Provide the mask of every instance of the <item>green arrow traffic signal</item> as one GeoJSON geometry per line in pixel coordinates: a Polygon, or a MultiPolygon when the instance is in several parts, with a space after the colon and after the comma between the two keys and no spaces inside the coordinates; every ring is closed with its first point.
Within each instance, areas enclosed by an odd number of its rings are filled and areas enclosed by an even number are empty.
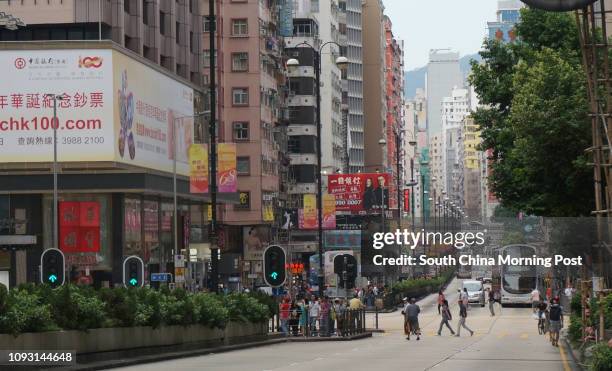
{"type": "Polygon", "coordinates": [[[55,283],[56,280],[57,282],[57,276],[55,274],[51,274],[48,278],[48,279],[51,283],[55,283]]]}
{"type": "Polygon", "coordinates": [[[269,275],[273,278],[271,279],[277,279],[278,275],[278,274],[277,272],[273,272],[269,275]]]}
{"type": "Polygon", "coordinates": [[[137,280],[134,278],[133,278],[129,280],[129,282],[132,286],[136,286],[137,284],[137,280]]]}

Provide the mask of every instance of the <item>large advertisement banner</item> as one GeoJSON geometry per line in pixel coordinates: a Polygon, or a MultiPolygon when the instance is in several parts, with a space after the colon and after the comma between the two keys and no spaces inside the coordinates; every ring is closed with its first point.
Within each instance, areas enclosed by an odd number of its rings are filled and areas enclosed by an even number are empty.
{"type": "Polygon", "coordinates": [[[173,170],[174,153],[176,153],[177,173],[184,175],[189,175],[188,153],[193,140],[193,89],[121,53],[113,51],[113,85],[115,97],[114,101],[115,145],[115,154],[117,161],[146,168],[169,172],[173,170]]]}
{"type": "Polygon", "coordinates": [[[208,193],[208,179],[209,175],[208,168],[208,148],[206,144],[191,144],[189,151],[190,175],[190,193],[208,193]]]}
{"type": "Polygon", "coordinates": [[[385,173],[359,173],[355,174],[334,174],[328,176],[328,193],[336,197],[336,211],[350,211],[351,213],[364,215],[374,213],[380,213],[383,205],[388,209],[389,201],[389,174],[385,173]]]}
{"type": "Polygon", "coordinates": [[[219,143],[217,147],[218,161],[218,192],[236,193],[237,189],[237,178],[236,159],[237,151],[235,143],[219,143]]]}
{"type": "Polygon", "coordinates": [[[112,161],[114,158],[112,150],[114,141],[112,116],[113,108],[112,55],[110,50],[82,50],[69,50],[5,51],[0,52],[0,69],[3,73],[0,85],[0,162],[53,162],[53,129],[57,128],[58,151],[58,161],[112,161]],[[56,104],[57,122],[54,118],[54,95],[58,97],[56,104]]]}
{"type": "Polygon", "coordinates": [[[0,89],[0,163],[49,162],[53,160],[53,129],[57,128],[59,162],[110,162],[114,161],[171,173],[176,150],[177,172],[182,175],[189,175],[188,151],[193,139],[194,92],[192,88],[120,52],[108,49],[0,51],[0,69],[4,72],[0,89]],[[57,96],[55,117],[53,96],[57,96]]]}
{"type": "Polygon", "coordinates": [[[243,227],[243,238],[244,250],[243,252],[244,260],[255,260],[262,261],[265,248],[270,244],[270,230],[269,226],[263,225],[259,226],[255,226],[243,227]]]}
{"type": "Polygon", "coordinates": [[[323,194],[323,229],[334,229],[336,226],[336,201],[335,196],[328,194],[323,194]]]}

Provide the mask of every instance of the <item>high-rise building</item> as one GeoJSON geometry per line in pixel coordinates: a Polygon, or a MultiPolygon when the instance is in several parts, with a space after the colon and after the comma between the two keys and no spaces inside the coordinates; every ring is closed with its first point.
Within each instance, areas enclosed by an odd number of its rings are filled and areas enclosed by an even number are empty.
{"type": "Polygon", "coordinates": [[[448,193],[450,198],[460,198],[462,196],[458,190],[458,172],[460,159],[459,156],[459,139],[461,135],[461,126],[465,117],[470,114],[470,98],[469,89],[459,88],[456,87],[452,89],[450,96],[443,98],[442,103],[442,150],[443,159],[442,163],[443,169],[442,173],[441,184],[448,193]]]}
{"type": "Polygon", "coordinates": [[[459,147],[459,157],[461,160],[459,164],[459,181],[456,183],[459,185],[458,194],[460,194],[459,205],[465,212],[467,216],[473,220],[481,220],[481,172],[478,147],[481,142],[480,132],[472,117],[468,116],[463,119],[459,147]]]}
{"type": "MultiPolygon", "coordinates": [[[[9,268],[11,285],[37,281],[41,251],[55,246],[54,216],[59,216],[58,247],[64,251],[70,276],[98,286],[119,285],[122,280],[121,264],[124,256],[137,255],[145,262],[145,282],[149,282],[151,272],[174,272],[174,257],[193,248],[197,255],[184,277],[186,285],[204,285],[205,261],[211,256],[208,248],[206,206],[210,201],[210,195],[190,193],[188,157],[190,144],[206,142],[207,138],[203,117],[207,99],[203,85],[202,16],[200,3],[195,1],[88,1],[64,0],[60,1],[0,1],[0,10],[21,19],[26,24],[15,29],[0,28],[0,55],[3,73],[2,96],[15,96],[12,106],[3,106],[3,114],[27,117],[52,117],[55,99],[58,120],[67,124],[57,134],[57,166],[53,166],[53,134],[42,126],[20,131],[19,139],[4,132],[0,177],[0,234],[11,234],[13,226],[5,223],[15,218],[24,221],[18,226],[24,233],[38,237],[30,247],[16,252],[9,268]],[[53,170],[58,169],[58,213],[54,215],[53,170]],[[173,200],[175,173],[176,177],[176,205],[173,200]]],[[[218,203],[232,202],[237,194],[219,192],[218,203]]],[[[11,261],[11,257],[0,251],[0,261],[11,261]]]]}
{"type": "Polygon", "coordinates": [[[519,0],[499,0],[498,3],[497,17],[496,21],[491,22],[487,22],[488,34],[488,38],[508,42],[514,41],[516,37],[516,33],[514,29],[515,24],[520,21],[520,9],[526,5],[519,0]]]}
{"type": "MultiPolygon", "coordinates": [[[[216,26],[216,44],[219,142],[235,142],[237,149],[239,205],[222,205],[218,213],[223,232],[222,260],[224,255],[236,259],[241,256],[246,261],[251,261],[251,271],[243,272],[232,265],[223,273],[226,281],[232,276],[231,284],[235,286],[239,282],[250,285],[262,282],[260,266],[264,248],[276,235],[272,229],[279,213],[275,206],[279,203],[280,178],[279,170],[283,157],[278,140],[281,136],[275,136],[276,129],[288,122],[289,116],[284,108],[286,73],[282,56],[283,50],[283,39],[279,34],[279,16],[282,2],[231,2],[216,2],[216,20],[207,19],[204,23],[203,45],[205,60],[210,56],[208,31],[214,22],[216,26]],[[244,282],[249,276],[258,275],[256,279],[248,278],[248,282],[244,282]]],[[[203,15],[208,16],[208,1],[201,1],[203,15]]],[[[209,76],[209,65],[206,61],[204,73],[209,76]]]]}
{"type": "Polygon", "coordinates": [[[389,172],[388,158],[384,154],[385,147],[379,144],[380,139],[386,139],[386,105],[385,50],[386,44],[384,28],[384,7],[381,0],[366,0],[363,9],[363,82],[367,89],[367,94],[363,96],[365,125],[365,170],[371,172],[378,170],[382,172],[389,172]]]}
{"type": "Polygon", "coordinates": [[[443,98],[448,96],[454,87],[461,87],[464,85],[459,63],[459,53],[452,52],[447,49],[437,49],[430,51],[427,69],[426,84],[426,91],[428,104],[427,119],[427,131],[430,136],[436,133],[441,133],[442,129],[441,105],[443,98]]]}
{"type": "Polygon", "coordinates": [[[346,9],[346,28],[347,42],[346,53],[349,63],[346,75],[348,89],[347,93],[348,111],[347,146],[348,152],[348,168],[349,173],[353,173],[364,171],[365,162],[364,145],[364,133],[365,121],[364,117],[363,66],[363,19],[362,14],[364,1],[362,0],[346,0],[344,2],[346,9]]]}
{"type": "Polygon", "coordinates": [[[396,38],[393,34],[391,21],[388,16],[384,16],[385,46],[385,85],[386,111],[387,113],[384,137],[386,141],[386,146],[384,155],[387,159],[388,168],[387,171],[391,174],[389,188],[390,192],[389,201],[389,208],[401,210],[399,203],[401,197],[398,193],[398,184],[400,192],[404,185],[398,183],[404,179],[400,174],[402,165],[401,160],[402,154],[405,147],[401,137],[403,126],[403,112],[404,106],[403,87],[404,83],[403,64],[403,41],[396,38]],[[397,139],[401,140],[397,144],[397,139]]]}
{"type": "Polygon", "coordinates": [[[407,154],[403,157],[404,183],[417,183],[410,188],[412,193],[410,199],[411,203],[410,212],[414,212],[415,218],[421,216],[420,201],[419,203],[421,191],[419,179],[417,175],[419,171],[419,159],[421,150],[428,147],[427,139],[426,124],[427,101],[423,90],[418,88],[415,97],[411,100],[405,102],[404,119],[404,142],[403,146],[407,154]],[[412,141],[415,145],[410,144],[412,141]]]}

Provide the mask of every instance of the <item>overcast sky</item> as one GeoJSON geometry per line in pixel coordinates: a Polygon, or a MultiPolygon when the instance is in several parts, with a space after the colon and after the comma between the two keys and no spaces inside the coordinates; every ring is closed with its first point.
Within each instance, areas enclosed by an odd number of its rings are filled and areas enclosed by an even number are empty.
{"type": "Polygon", "coordinates": [[[396,36],[404,40],[405,56],[405,69],[410,70],[427,64],[430,49],[452,48],[460,52],[462,56],[477,52],[480,48],[486,32],[486,22],[496,20],[497,0],[383,0],[385,7],[385,13],[390,17],[393,24],[393,31],[396,36]]]}

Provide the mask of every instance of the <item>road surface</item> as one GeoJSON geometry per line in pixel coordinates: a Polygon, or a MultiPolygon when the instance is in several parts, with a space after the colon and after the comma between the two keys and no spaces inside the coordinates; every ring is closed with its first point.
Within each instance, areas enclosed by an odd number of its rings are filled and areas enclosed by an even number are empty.
{"type": "MultiPolygon", "coordinates": [[[[473,337],[463,329],[460,338],[452,337],[447,328],[443,329],[442,336],[436,336],[440,318],[437,312],[436,294],[419,301],[422,311],[420,322],[423,332],[422,339],[418,342],[413,338],[408,342],[403,333],[403,321],[400,311],[379,315],[379,326],[387,331],[383,334],[374,334],[373,338],[351,341],[298,343],[294,342],[161,362],[123,368],[130,371],[159,370],[227,370],[238,371],[255,370],[259,371],[268,370],[306,371],[317,370],[419,370],[453,371],[468,370],[490,370],[503,371],[507,370],[568,371],[575,369],[565,349],[552,347],[544,336],[538,335],[536,323],[531,317],[531,308],[502,308],[496,304],[497,316],[490,316],[488,306],[471,305],[466,323],[475,333],[473,337]]],[[[454,280],[446,291],[453,316],[452,326],[456,330],[458,313],[457,300],[457,290],[461,281],[454,280]]],[[[373,315],[368,315],[368,327],[373,327],[373,315]]]]}

